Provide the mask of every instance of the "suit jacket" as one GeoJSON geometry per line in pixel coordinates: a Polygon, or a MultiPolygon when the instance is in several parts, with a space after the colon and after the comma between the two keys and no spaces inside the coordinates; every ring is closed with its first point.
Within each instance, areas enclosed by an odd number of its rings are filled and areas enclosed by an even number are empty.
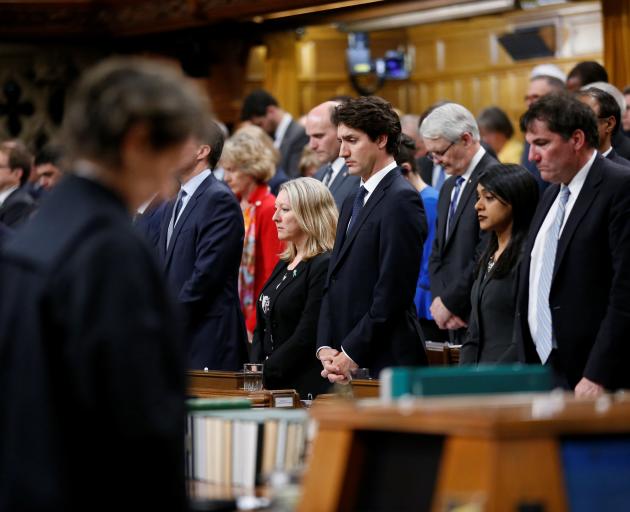
{"type": "Polygon", "coordinates": [[[487,276],[485,271],[479,272],[471,290],[471,299],[472,307],[467,334],[461,349],[460,358],[460,364],[504,363],[517,361],[517,355],[513,345],[514,318],[516,309],[518,274],[518,265],[507,275],[497,279],[491,273],[487,276]]]}
{"type": "Polygon", "coordinates": [[[630,167],[630,160],[628,160],[617,153],[613,147],[606,157],[606,158],[612,161],[617,164],[627,167],[630,167]]]}
{"type": "Polygon", "coordinates": [[[630,159],[630,138],[624,135],[620,129],[617,133],[612,136],[612,145],[616,152],[622,157],[626,159],[630,159]]]}
{"type": "MultiPolygon", "coordinates": [[[[338,173],[334,180],[330,185],[329,189],[336,203],[338,210],[340,210],[346,198],[350,196],[354,197],[359,187],[360,178],[349,174],[347,166],[345,164],[338,173]]],[[[316,173],[313,177],[321,181],[323,181],[328,165],[323,165],[316,173]]]]}
{"type": "Polygon", "coordinates": [[[167,202],[156,197],[149,205],[143,213],[138,215],[134,219],[133,224],[149,243],[153,249],[157,252],[160,235],[162,220],[162,218],[168,206],[167,202]]]}
{"type": "Polygon", "coordinates": [[[279,262],[264,287],[261,296],[257,301],[257,323],[252,344],[251,359],[256,362],[264,362],[264,373],[265,387],[269,389],[296,389],[302,398],[307,398],[309,393],[314,396],[327,390],[329,383],[319,375],[323,367],[315,356],[317,325],[319,320],[323,289],[330,258],[330,253],[322,253],[298,266],[296,276],[281,283],[272,302],[268,320],[264,313],[261,299],[267,288],[274,285],[279,276],[286,270],[287,264],[284,260],[279,262]],[[265,345],[265,341],[273,339],[273,347],[265,345]]]}
{"type": "Polygon", "coordinates": [[[417,164],[420,170],[420,175],[424,182],[429,186],[433,186],[433,171],[434,163],[431,159],[426,156],[424,156],[417,159],[417,164]]]}
{"type": "Polygon", "coordinates": [[[308,138],[303,127],[299,123],[292,119],[285,133],[279,148],[281,155],[281,159],[279,165],[290,178],[300,177],[299,164],[304,148],[308,142],[308,138]]]}
{"type": "Polygon", "coordinates": [[[0,257],[0,453],[0,510],[76,511],[139,510],[186,510],[183,456],[185,378],[184,357],[177,323],[159,268],[145,243],[133,229],[125,206],[113,192],[90,180],[69,176],[50,193],[39,214],[7,241],[0,257]]]}
{"type": "Polygon", "coordinates": [[[244,232],[243,218],[239,204],[226,185],[210,175],[199,186],[183,210],[173,231],[168,251],[166,247],[167,232],[175,201],[170,202],[164,215],[158,249],[168,282],[185,314],[188,337],[188,367],[193,369],[230,370],[240,370],[247,357],[247,338],[238,295],[238,271],[242,253],[244,232]]]}
{"type": "Polygon", "coordinates": [[[276,196],[278,195],[281,185],[286,182],[290,179],[281,167],[278,166],[274,175],[268,183],[267,183],[273,195],[276,196]]]}
{"type": "Polygon", "coordinates": [[[386,366],[427,364],[423,337],[415,310],[414,299],[416,284],[421,262],[423,243],[427,235],[427,227],[422,202],[417,191],[401,176],[400,168],[395,168],[384,177],[367,201],[347,234],[346,230],[352,213],[353,197],[348,197],[342,207],[324,291],[318,330],[318,347],[329,346],[339,350],[343,348],[359,367],[369,368],[374,378],[386,366]]]}
{"type": "MultiPolygon", "coordinates": [[[[553,329],[558,348],[558,360],[572,389],[583,376],[609,389],[630,388],[630,373],[627,368],[630,352],[627,336],[630,331],[630,207],[630,175],[627,170],[598,155],[588,174],[585,182],[565,224],[558,245],[549,298],[553,329]]],[[[525,362],[540,363],[532,340],[528,322],[529,283],[531,254],[537,234],[560,189],[560,185],[551,185],[543,196],[532,221],[522,260],[515,334],[521,358],[525,362]]]]}
{"type": "Polygon", "coordinates": [[[450,311],[466,321],[471,309],[470,296],[472,285],[475,279],[474,270],[485,245],[487,237],[481,233],[474,205],[476,201],[476,188],[480,174],[487,168],[499,162],[486,153],[474,169],[460,197],[452,222],[453,228],[450,237],[445,235],[451,196],[456,177],[451,175],[445,182],[439,195],[436,233],[429,263],[430,279],[432,298],[441,297],[444,304],[450,311]]]}
{"type": "Polygon", "coordinates": [[[24,187],[15,190],[8,196],[0,207],[0,221],[10,227],[17,227],[26,221],[36,209],[36,202],[24,187]]]}

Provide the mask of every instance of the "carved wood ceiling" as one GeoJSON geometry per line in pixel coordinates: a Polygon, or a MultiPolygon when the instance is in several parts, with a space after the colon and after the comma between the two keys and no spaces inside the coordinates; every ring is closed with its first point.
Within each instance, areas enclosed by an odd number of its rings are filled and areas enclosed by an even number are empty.
{"type": "Polygon", "coordinates": [[[120,37],[160,33],[226,23],[251,22],[255,20],[269,28],[328,21],[338,16],[346,20],[354,18],[359,19],[374,12],[380,15],[388,11],[412,10],[422,4],[422,8],[458,3],[454,0],[0,0],[0,39],[44,39],[120,37]]]}

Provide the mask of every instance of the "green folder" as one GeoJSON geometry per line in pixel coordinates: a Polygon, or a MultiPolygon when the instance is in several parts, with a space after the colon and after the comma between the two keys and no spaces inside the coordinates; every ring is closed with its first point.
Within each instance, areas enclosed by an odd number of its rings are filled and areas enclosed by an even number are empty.
{"type": "Polygon", "coordinates": [[[186,401],[187,408],[189,412],[214,410],[237,409],[247,409],[251,408],[251,401],[246,398],[191,398],[186,401]]]}
{"type": "Polygon", "coordinates": [[[553,387],[552,375],[548,367],[537,365],[529,365],[515,364],[513,365],[483,365],[477,366],[427,367],[413,368],[405,367],[386,369],[381,377],[385,377],[389,381],[382,386],[386,393],[384,398],[395,398],[405,395],[428,396],[490,394],[528,392],[543,392],[550,391],[553,387]]]}

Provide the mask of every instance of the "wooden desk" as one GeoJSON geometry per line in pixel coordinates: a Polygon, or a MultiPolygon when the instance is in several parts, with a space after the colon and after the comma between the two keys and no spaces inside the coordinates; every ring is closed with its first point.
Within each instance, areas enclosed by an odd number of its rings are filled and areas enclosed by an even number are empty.
{"type": "Polygon", "coordinates": [[[455,504],[476,503],[486,512],[516,511],[524,503],[543,505],[545,512],[564,512],[568,510],[560,448],[559,436],[585,436],[594,438],[615,434],[626,434],[630,440],[630,402],[621,400],[598,412],[594,401],[578,401],[567,397],[564,409],[546,417],[536,417],[532,412],[537,398],[531,395],[507,395],[494,397],[440,398],[421,399],[402,405],[383,406],[348,402],[344,404],[331,403],[310,409],[319,426],[305,480],[303,497],[298,511],[359,510],[369,505],[370,510],[426,510],[446,512],[455,504]],[[405,495],[417,497],[413,504],[404,501],[405,495]]]}

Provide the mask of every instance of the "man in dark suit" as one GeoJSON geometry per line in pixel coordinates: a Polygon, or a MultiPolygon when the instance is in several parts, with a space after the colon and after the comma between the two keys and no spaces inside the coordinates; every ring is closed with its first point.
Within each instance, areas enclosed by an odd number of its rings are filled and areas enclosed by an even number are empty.
{"type": "Polygon", "coordinates": [[[0,221],[10,227],[16,227],[25,222],[36,209],[36,203],[30,194],[26,191],[25,186],[28,180],[32,162],[31,154],[17,147],[0,146],[0,221]]]}
{"type": "Polygon", "coordinates": [[[299,164],[302,153],[308,141],[304,128],[292,118],[290,114],[280,108],[276,99],[266,91],[259,89],[249,94],[245,99],[242,106],[241,117],[242,121],[249,121],[265,130],[274,140],[274,146],[279,149],[281,156],[278,166],[290,177],[300,177],[299,164]]]}
{"type": "Polygon", "coordinates": [[[132,227],[129,214],[140,201],[142,184],[159,188],[180,164],[185,142],[202,122],[204,105],[196,89],[170,67],[137,59],[117,59],[101,63],[79,82],[66,112],[64,140],[70,151],[73,172],[50,193],[39,214],[8,239],[0,254],[0,492],[0,511],[40,511],[187,510],[184,470],[185,379],[184,354],[176,317],[154,257],[132,227]]]}
{"type": "Polygon", "coordinates": [[[612,137],[616,135],[619,131],[621,122],[621,115],[619,106],[612,95],[603,90],[593,87],[594,88],[583,89],[577,92],[576,96],[593,110],[597,120],[598,134],[598,139],[599,143],[597,148],[602,155],[616,163],[630,168],[630,161],[620,156],[612,146],[612,137]]]}
{"type": "Polygon", "coordinates": [[[185,315],[188,338],[188,367],[192,369],[239,370],[247,359],[247,337],[238,294],[238,272],[243,245],[244,227],[242,212],[236,199],[225,184],[216,180],[211,171],[219,160],[223,146],[223,134],[216,123],[210,122],[207,133],[196,143],[190,143],[188,164],[180,171],[181,188],[176,198],[164,212],[158,247],[167,279],[185,315]]]}
{"type": "Polygon", "coordinates": [[[332,382],[346,382],[351,374],[351,370],[360,367],[369,368],[373,378],[386,366],[426,364],[422,332],[415,312],[414,295],[422,257],[422,247],[427,235],[427,227],[422,202],[417,192],[402,176],[394,158],[397,153],[401,131],[399,119],[389,103],[379,97],[359,97],[339,105],[333,115],[333,122],[338,128],[338,137],[341,141],[340,155],[344,157],[350,173],[361,178],[361,185],[354,197],[348,197],[342,207],[324,291],[318,331],[318,356],[325,367],[321,374],[332,382]]]}
{"type": "Polygon", "coordinates": [[[432,160],[441,165],[449,176],[441,190],[438,202],[437,223],[433,247],[429,262],[430,282],[433,301],[430,309],[434,319],[440,329],[449,329],[451,341],[462,343],[471,307],[470,295],[475,276],[474,271],[486,240],[481,234],[475,209],[477,181],[483,170],[498,163],[480,144],[479,130],[474,116],[462,106],[454,103],[448,103],[435,109],[422,121],[421,132],[432,160]]]}
{"type": "Polygon", "coordinates": [[[545,180],[551,183],[539,204],[525,244],[521,269],[515,336],[523,361],[547,364],[553,369],[559,384],[574,390],[577,396],[595,396],[604,390],[630,387],[630,374],[627,369],[630,350],[627,340],[630,322],[630,172],[597,154],[598,136],[597,121],[591,109],[574,97],[554,94],[543,98],[531,106],[521,119],[521,126],[532,149],[531,153],[545,180]]]}
{"type": "Polygon", "coordinates": [[[306,120],[306,132],[309,138],[309,145],[323,166],[316,173],[314,177],[325,184],[332,194],[339,210],[348,196],[355,194],[359,184],[360,178],[350,174],[343,158],[339,156],[340,143],[337,138],[337,128],[333,124],[331,118],[335,108],[341,102],[327,101],[313,108],[308,114],[306,120]]]}

